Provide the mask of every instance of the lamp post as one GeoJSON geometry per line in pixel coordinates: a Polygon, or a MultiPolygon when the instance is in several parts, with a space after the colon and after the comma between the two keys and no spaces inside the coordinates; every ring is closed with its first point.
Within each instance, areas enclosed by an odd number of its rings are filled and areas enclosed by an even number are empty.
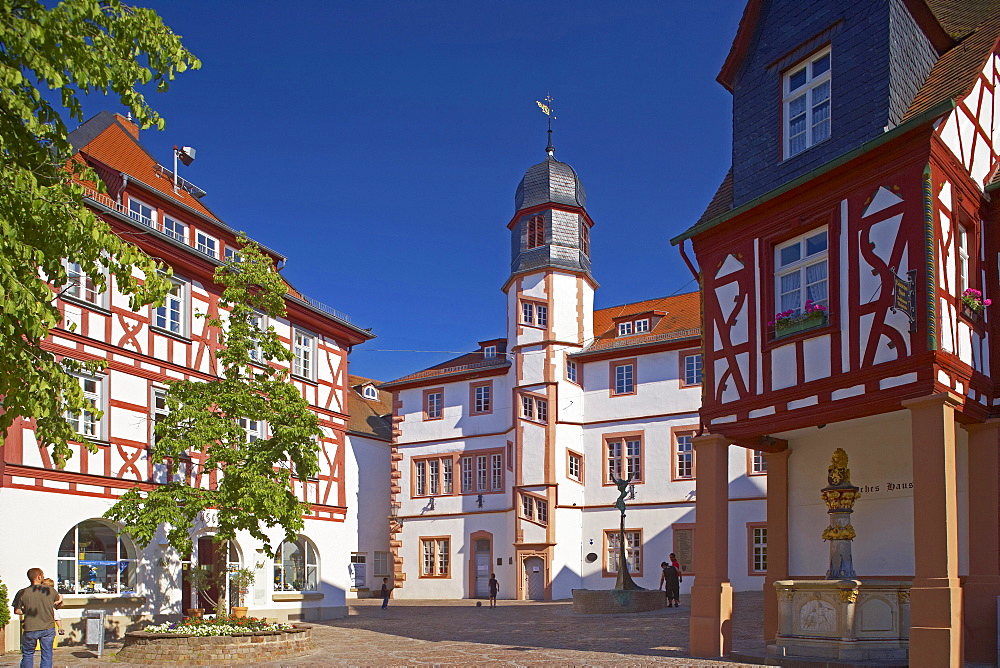
{"type": "Polygon", "coordinates": [[[391,502],[390,507],[390,515],[389,519],[390,523],[390,533],[398,533],[402,531],[403,519],[399,517],[399,511],[402,505],[398,502],[391,502]]]}

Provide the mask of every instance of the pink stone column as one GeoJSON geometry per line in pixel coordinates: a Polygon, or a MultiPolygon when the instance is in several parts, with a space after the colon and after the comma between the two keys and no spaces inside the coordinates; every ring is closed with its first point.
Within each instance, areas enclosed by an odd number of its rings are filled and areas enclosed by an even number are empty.
{"type": "Polygon", "coordinates": [[[968,662],[990,664],[997,660],[997,600],[1000,594],[1000,498],[1000,420],[994,419],[984,423],[964,426],[968,434],[968,463],[969,533],[975,536],[975,544],[969,548],[969,572],[964,584],[965,657],[968,662]]]}
{"type": "Polygon", "coordinates": [[[913,492],[915,575],[911,590],[911,622],[909,654],[911,668],[937,668],[962,666],[962,592],[958,574],[958,542],[956,432],[954,408],[962,399],[950,393],[942,393],[902,402],[910,412],[912,433],[911,442],[914,488],[913,492]]]}
{"type": "Polygon", "coordinates": [[[788,491],[789,487],[788,460],[792,451],[787,448],[779,452],[764,454],[767,465],[767,505],[766,510],[767,532],[767,570],[764,583],[764,613],[763,636],[765,642],[773,642],[776,638],[778,626],[778,603],[774,582],[789,579],[789,546],[788,491]]]}
{"type": "Polygon", "coordinates": [[[690,651],[692,656],[708,658],[723,656],[731,650],[732,638],[732,589],[728,574],[728,490],[729,482],[728,459],[729,441],[722,436],[707,434],[692,439],[696,458],[696,526],[694,534],[694,583],[691,590],[690,651]]]}

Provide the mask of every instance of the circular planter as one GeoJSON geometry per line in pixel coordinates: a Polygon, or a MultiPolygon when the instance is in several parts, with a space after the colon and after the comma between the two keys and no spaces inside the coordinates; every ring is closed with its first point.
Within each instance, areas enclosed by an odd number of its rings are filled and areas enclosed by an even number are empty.
{"type": "Polygon", "coordinates": [[[272,660],[303,653],[313,649],[310,625],[298,624],[287,630],[250,633],[236,633],[230,636],[195,636],[186,634],[131,632],[125,633],[124,648],[117,654],[116,661],[146,665],[180,665],[201,666],[247,664],[272,660]]]}

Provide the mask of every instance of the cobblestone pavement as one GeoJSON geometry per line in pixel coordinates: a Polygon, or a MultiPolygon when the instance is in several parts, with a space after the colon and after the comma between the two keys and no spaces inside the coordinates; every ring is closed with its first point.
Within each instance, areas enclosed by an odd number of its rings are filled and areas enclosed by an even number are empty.
{"type": "MultiPolygon", "coordinates": [[[[391,601],[388,610],[380,610],[381,600],[349,601],[350,617],[312,625],[316,650],[306,655],[258,665],[273,668],[292,666],[557,666],[631,667],[653,665],[684,666],[749,666],[738,663],[687,658],[689,608],[685,599],[682,607],[632,615],[581,615],[573,613],[571,602],[561,601],[549,603],[501,601],[498,608],[476,607],[474,601],[391,601]]],[[[734,620],[734,650],[741,651],[760,650],[761,596],[758,592],[736,594],[734,620]]],[[[56,648],[54,666],[128,666],[114,661],[113,654],[118,648],[113,645],[102,660],[97,660],[94,653],[83,647],[56,648]]],[[[18,654],[0,655],[0,666],[17,666],[18,654]]]]}

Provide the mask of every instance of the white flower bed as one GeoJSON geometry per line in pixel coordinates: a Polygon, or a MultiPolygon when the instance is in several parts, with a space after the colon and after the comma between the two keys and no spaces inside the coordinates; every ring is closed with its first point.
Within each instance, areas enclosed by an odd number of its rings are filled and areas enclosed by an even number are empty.
{"type": "Polygon", "coordinates": [[[173,621],[158,625],[147,626],[144,631],[150,633],[163,633],[180,634],[196,636],[229,636],[235,633],[255,633],[271,631],[281,631],[291,629],[293,625],[285,623],[259,623],[251,625],[205,623],[189,625],[181,624],[173,621]]]}

